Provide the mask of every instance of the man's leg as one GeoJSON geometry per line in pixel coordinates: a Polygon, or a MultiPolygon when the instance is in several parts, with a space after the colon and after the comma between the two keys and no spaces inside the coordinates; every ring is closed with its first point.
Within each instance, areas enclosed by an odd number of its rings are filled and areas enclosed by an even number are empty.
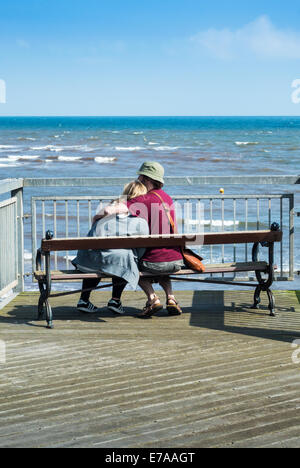
{"type": "Polygon", "coordinates": [[[177,302],[173,293],[171,280],[167,277],[161,277],[159,280],[159,284],[163,289],[166,295],[167,308],[169,315],[181,315],[182,311],[177,302]]]}
{"type": "Polygon", "coordinates": [[[146,295],[148,300],[146,305],[141,314],[138,315],[141,317],[150,317],[159,311],[163,309],[163,307],[161,304],[159,299],[154,290],[151,282],[147,279],[141,278],[139,282],[139,285],[146,295]]]}

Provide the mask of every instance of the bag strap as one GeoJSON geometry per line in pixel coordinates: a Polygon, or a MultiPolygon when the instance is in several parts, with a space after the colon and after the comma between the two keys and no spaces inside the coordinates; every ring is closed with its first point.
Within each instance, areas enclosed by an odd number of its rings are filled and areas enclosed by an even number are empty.
{"type": "Polygon", "coordinates": [[[166,204],[162,198],[157,192],[154,191],[150,192],[152,193],[158,197],[162,203],[162,205],[164,209],[170,223],[173,233],[173,234],[177,234],[178,232],[173,219],[170,213],[170,209],[168,205],[166,204]]]}

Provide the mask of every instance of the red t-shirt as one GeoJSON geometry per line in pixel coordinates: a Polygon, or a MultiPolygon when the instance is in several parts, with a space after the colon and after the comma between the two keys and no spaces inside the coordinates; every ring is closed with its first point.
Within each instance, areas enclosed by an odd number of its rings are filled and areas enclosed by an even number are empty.
{"type": "MultiPolygon", "coordinates": [[[[161,234],[168,234],[173,233],[169,220],[161,201],[153,192],[157,192],[160,196],[165,204],[169,206],[171,216],[176,226],[177,226],[173,199],[161,189],[154,189],[146,194],[127,201],[127,205],[132,215],[144,218],[148,222],[150,234],[154,235],[161,234]]],[[[154,263],[175,261],[183,258],[179,247],[171,247],[169,248],[154,248],[148,249],[144,255],[142,260],[154,263]]]]}

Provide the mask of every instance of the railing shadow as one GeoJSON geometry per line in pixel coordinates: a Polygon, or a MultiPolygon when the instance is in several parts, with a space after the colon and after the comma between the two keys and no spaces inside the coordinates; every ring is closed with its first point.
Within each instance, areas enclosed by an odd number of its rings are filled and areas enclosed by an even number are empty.
{"type": "Polygon", "coordinates": [[[291,342],[296,337],[300,336],[300,315],[293,306],[288,306],[276,305],[276,317],[271,317],[267,306],[262,305],[259,310],[251,309],[251,293],[249,296],[249,302],[231,302],[231,305],[226,304],[224,291],[195,291],[193,295],[190,323],[191,326],[204,328],[242,335],[268,339],[285,342],[291,342]],[[291,327],[287,329],[287,321],[290,320],[291,327]],[[208,301],[213,298],[213,302],[208,301]]]}

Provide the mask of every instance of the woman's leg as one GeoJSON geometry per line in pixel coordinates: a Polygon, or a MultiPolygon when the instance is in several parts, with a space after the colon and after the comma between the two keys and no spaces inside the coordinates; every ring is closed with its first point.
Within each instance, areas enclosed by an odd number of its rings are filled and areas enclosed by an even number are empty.
{"type": "Polygon", "coordinates": [[[121,297],[122,294],[128,282],[121,278],[113,278],[112,280],[113,284],[112,295],[112,299],[119,301],[120,301],[121,297]]]}
{"type": "MultiPolygon", "coordinates": [[[[90,289],[94,289],[97,287],[101,280],[102,279],[84,279],[82,283],[82,290],[90,289]]],[[[88,302],[92,291],[85,291],[87,292],[82,292],[81,295],[80,299],[85,302],[88,302]]]]}
{"type": "Polygon", "coordinates": [[[108,302],[107,306],[109,310],[119,315],[121,315],[125,313],[125,311],[122,305],[121,300],[121,296],[128,282],[121,278],[115,277],[113,277],[112,280],[113,284],[112,295],[112,299],[108,302]]]}

